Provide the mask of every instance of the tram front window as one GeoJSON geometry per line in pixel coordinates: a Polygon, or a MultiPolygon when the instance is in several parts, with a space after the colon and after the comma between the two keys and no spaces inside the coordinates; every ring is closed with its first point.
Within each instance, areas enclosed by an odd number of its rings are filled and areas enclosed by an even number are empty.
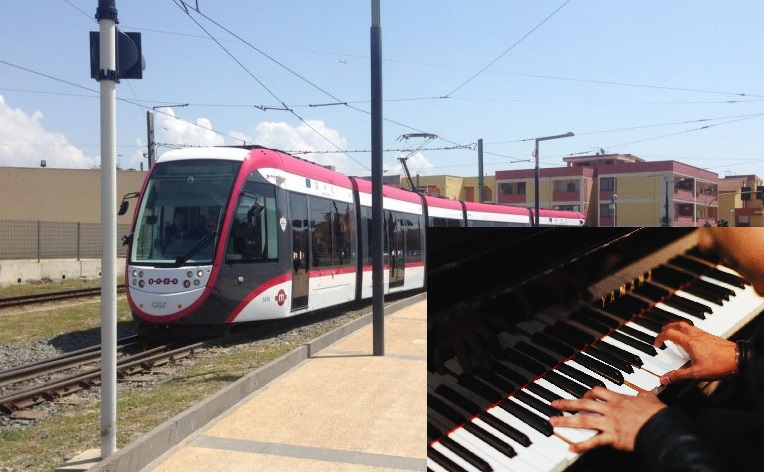
{"type": "Polygon", "coordinates": [[[240,163],[228,161],[195,160],[191,161],[173,161],[157,164],[147,185],[138,216],[131,255],[133,263],[180,264],[191,262],[198,264],[211,264],[213,253],[225,213],[226,204],[240,163]]]}

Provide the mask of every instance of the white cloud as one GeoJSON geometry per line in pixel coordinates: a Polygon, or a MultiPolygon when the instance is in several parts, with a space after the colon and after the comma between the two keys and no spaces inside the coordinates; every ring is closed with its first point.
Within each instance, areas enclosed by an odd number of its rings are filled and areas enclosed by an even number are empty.
{"type": "Polygon", "coordinates": [[[180,120],[175,118],[175,114],[173,108],[159,108],[155,114],[155,142],[162,144],[167,144],[197,146],[219,146],[225,144],[224,136],[216,132],[212,131],[213,127],[211,121],[206,118],[197,118],[195,124],[187,121],[180,120]]]}
{"type": "MultiPolygon", "coordinates": [[[[292,152],[303,151],[321,152],[326,151],[327,153],[302,154],[298,156],[322,165],[332,165],[340,172],[349,172],[349,168],[357,169],[361,165],[352,161],[344,154],[337,152],[337,148],[346,149],[348,144],[346,139],[337,130],[330,128],[321,120],[305,120],[307,121],[296,126],[283,122],[268,121],[259,123],[255,129],[255,135],[249,139],[245,133],[237,132],[230,133],[244,139],[249,143],[257,144],[268,147],[292,152]]],[[[365,159],[357,159],[366,166],[365,159]]]]}
{"type": "Polygon", "coordinates": [[[44,117],[41,112],[35,112],[31,116],[22,110],[9,107],[6,103],[3,96],[0,96],[0,166],[27,167],[38,167],[43,159],[48,167],[61,168],[91,168],[100,164],[99,157],[87,157],[81,150],[69,143],[66,135],[44,130],[42,123],[44,117]]]}
{"type": "MultiPolygon", "coordinates": [[[[424,156],[421,152],[415,152],[406,160],[407,167],[413,179],[417,173],[425,175],[434,167],[424,156]]],[[[399,174],[405,177],[405,172],[401,163],[398,159],[395,165],[385,165],[384,170],[387,175],[399,174]]],[[[405,157],[408,153],[402,153],[397,157],[405,157]]]]}

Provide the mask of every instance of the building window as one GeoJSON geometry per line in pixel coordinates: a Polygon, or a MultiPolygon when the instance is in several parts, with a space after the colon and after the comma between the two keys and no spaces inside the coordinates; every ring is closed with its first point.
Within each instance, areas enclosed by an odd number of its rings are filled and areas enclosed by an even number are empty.
{"type": "Polygon", "coordinates": [[[500,193],[503,195],[510,195],[513,193],[513,189],[511,184],[507,183],[501,183],[499,187],[500,189],[500,193]]]}
{"type": "Polygon", "coordinates": [[[611,207],[611,204],[600,204],[600,216],[603,217],[612,217],[614,214],[614,208],[611,207]]]}
{"type": "Polygon", "coordinates": [[[526,183],[524,182],[518,182],[517,187],[517,193],[518,195],[522,195],[526,194],[526,183]]]}
{"type": "Polygon", "coordinates": [[[611,191],[615,191],[616,189],[616,180],[613,176],[609,178],[602,178],[600,181],[600,190],[611,191]]]}

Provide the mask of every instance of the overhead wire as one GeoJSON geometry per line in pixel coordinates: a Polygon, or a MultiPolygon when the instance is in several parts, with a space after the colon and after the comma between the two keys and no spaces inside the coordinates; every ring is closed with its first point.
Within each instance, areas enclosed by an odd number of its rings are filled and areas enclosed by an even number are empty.
{"type": "Polygon", "coordinates": [[[450,92],[444,95],[444,97],[449,97],[468,84],[488,69],[502,58],[508,53],[520,44],[557,13],[568,4],[572,0],[565,0],[561,5],[514,43],[502,52],[501,54],[475,73],[470,77],[455,88],[450,92]]]}

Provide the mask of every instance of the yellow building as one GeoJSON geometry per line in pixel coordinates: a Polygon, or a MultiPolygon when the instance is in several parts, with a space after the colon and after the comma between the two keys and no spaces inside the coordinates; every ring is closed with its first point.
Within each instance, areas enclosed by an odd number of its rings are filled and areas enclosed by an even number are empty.
{"type": "MultiPolygon", "coordinates": [[[[477,177],[465,177],[445,175],[433,176],[426,176],[418,175],[412,177],[415,186],[423,193],[427,195],[440,197],[455,200],[459,200],[471,202],[478,202],[479,190],[479,182],[477,177]]],[[[495,203],[494,176],[486,176],[484,179],[483,187],[484,203],[495,203]]],[[[403,175],[400,180],[400,188],[408,189],[411,187],[403,175]]]]}
{"type": "Polygon", "coordinates": [[[729,226],[755,226],[760,227],[764,226],[764,202],[761,197],[764,186],[762,179],[754,175],[738,175],[736,176],[728,176],[719,181],[719,210],[720,220],[726,220],[729,226]]]}
{"type": "MultiPolygon", "coordinates": [[[[649,162],[630,154],[600,154],[564,158],[567,167],[541,169],[539,173],[539,207],[544,208],[578,211],[584,214],[589,226],[702,226],[708,224],[716,226],[718,217],[717,174],[676,161],[661,161],[649,162]]],[[[535,207],[535,168],[496,172],[497,204],[535,207]]]]}

